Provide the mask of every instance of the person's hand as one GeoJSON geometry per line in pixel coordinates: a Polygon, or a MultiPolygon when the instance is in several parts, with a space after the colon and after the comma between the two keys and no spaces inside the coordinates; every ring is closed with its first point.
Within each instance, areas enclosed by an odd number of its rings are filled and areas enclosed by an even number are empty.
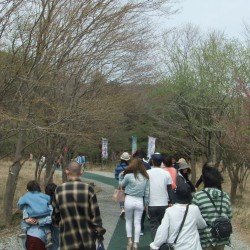
{"type": "Polygon", "coordinates": [[[28,218],[25,220],[27,224],[34,225],[38,223],[38,220],[33,218],[28,218]]]}

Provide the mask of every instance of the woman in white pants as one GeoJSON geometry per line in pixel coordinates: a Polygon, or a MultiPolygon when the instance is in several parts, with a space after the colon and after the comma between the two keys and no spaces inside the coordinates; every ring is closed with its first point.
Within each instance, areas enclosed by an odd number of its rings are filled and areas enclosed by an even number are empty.
{"type": "Polygon", "coordinates": [[[141,219],[144,207],[148,202],[149,190],[149,178],[141,159],[137,158],[133,158],[129,164],[128,168],[120,174],[119,178],[119,182],[121,186],[125,188],[125,202],[124,206],[125,210],[126,230],[128,241],[127,250],[134,250],[138,249],[139,240],[140,236],[141,228],[141,219]],[[133,225],[134,223],[134,243],[132,237],[133,225]]]}

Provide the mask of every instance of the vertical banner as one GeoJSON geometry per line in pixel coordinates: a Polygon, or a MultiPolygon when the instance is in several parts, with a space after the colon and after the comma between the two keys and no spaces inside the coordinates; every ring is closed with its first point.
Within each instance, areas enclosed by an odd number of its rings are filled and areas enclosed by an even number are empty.
{"type": "Polygon", "coordinates": [[[137,150],[137,136],[132,136],[132,156],[137,150]]]}
{"type": "Polygon", "coordinates": [[[156,138],[149,136],[148,137],[148,150],[147,155],[148,159],[150,159],[152,154],[154,154],[155,150],[155,146],[156,138]]]}
{"type": "Polygon", "coordinates": [[[102,159],[107,160],[108,158],[108,140],[106,138],[102,138],[102,159]]]}

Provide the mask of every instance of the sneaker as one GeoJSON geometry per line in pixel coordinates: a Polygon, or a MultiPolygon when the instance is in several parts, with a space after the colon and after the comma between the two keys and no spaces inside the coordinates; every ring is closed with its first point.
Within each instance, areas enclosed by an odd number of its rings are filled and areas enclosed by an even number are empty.
{"type": "Polygon", "coordinates": [[[125,212],[125,210],[123,209],[120,214],[121,219],[123,216],[124,218],[125,212]]]}
{"type": "Polygon", "coordinates": [[[140,233],[140,236],[143,236],[144,234],[144,232],[142,230],[140,233]]]}
{"type": "Polygon", "coordinates": [[[19,233],[18,236],[20,238],[26,238],[26,233],[19,233]]]}
{"type": "Polygon", "coordinates": [[[46,248],[48,248],[52,246],[53,244],[51,240],[52,239],[49,239],[46,244],[45,247],[46,248]]]}
{"type": "Polygon", "coordinates": [[[27,229],[26,228],[22,228],[19,234],[18,235],[19,238],[26,238],[27,234],[27,229]]]}

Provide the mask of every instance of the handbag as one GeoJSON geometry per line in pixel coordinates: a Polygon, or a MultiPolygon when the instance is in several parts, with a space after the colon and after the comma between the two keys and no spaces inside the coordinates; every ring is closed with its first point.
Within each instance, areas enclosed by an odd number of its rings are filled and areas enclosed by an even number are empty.
{"type": "Polygon", "coordinates": [[[189,207],[189,203],[186,208],[185,213],[180,226],[178,233],[174,241],[174,243],[165,243],[158,249],[161,250],[174,250],[174,244],[176,244],[178,238],[183,226],[188,212],[189,207]]]}
{"type": "Polygon", "coordinates": [[[219,215],[219,217],[215,219],[210,226],[211,228],[211,233],[213,237],[220,240],[220,239],[229,238],[232,233],[232,225],[230,220],[226,217],[221,215],[222,213],[222,205],[223,197],[223,193],[221,190],[221,202],[220,211],[218,211],[214,202],[209,193],[205,190],[202,191],[205,192],[213,205],[214,206],[216,211],[219,215]]]}
{"type": "Polygon", "coordinates": [[[104,246],[103,241],[99,241],[97,242],[97,246],[96,250],[105,250],[104,246]]]}
{"type": "Polygon", "coordinates": [[[124,202],[125,198],[125,194],[123,189],[121,188],[116,188],[114,191],[113,196],[112,198],[114,202],[124,202]]]}

